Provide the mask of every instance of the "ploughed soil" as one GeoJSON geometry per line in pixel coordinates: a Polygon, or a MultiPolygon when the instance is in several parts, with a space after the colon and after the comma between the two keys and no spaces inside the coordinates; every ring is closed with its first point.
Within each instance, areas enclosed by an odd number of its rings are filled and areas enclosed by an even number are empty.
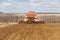
{"type": "Polygon", "coordinates": [[[53,23],[51,24],[19,24],[9,25],[3,28],[0,28],[0,40],[60,40],[60,24],[58,23],[53,23]]]}

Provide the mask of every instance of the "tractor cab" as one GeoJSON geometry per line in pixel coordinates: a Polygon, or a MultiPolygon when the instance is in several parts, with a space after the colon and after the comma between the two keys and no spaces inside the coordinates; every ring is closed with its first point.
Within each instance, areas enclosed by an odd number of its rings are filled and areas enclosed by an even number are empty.
{"type": "Polygon", "coordinates": [[[37,16],[35,12],[28,12],[26,15],[27,19],[30,20],[34,20],[36,16],[37,16]]]}

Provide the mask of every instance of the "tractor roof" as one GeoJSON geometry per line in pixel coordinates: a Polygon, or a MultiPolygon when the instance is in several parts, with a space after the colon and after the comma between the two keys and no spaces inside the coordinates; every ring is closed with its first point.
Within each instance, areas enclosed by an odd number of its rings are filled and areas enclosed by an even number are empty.
{"type": "Polygon", "coordinates": [[[35,13],[30,12],[25,15],[28,17],[36,17],[36,13],[35,13]]]}

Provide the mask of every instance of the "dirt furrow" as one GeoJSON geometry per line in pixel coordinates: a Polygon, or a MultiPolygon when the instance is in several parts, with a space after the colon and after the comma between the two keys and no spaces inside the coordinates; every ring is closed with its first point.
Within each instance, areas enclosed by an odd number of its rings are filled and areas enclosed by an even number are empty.
{"type": "Polygon", "coordinates": [[[9,27],[5,27],[1,29],[0,30],[0,40],[60,40],[60,25],[56,24],[51,25],[53,24],[37,24],[39,25],[35,24],[16,24],[18,25],[13,25],[9,27]],[[56,25],[57,25],[57,26],[56,27],[56,25]]]}

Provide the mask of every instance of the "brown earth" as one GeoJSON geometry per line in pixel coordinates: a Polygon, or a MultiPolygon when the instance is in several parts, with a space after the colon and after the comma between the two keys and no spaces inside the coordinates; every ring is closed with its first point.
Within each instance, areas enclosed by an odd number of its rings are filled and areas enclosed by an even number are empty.
{"type": "Polygon", "coordinates": [[[60,40],[60,24],[17,24],[13,25],[10,25],[6,27],[2,28],[0,28],[0,40],[60,40]]]}

